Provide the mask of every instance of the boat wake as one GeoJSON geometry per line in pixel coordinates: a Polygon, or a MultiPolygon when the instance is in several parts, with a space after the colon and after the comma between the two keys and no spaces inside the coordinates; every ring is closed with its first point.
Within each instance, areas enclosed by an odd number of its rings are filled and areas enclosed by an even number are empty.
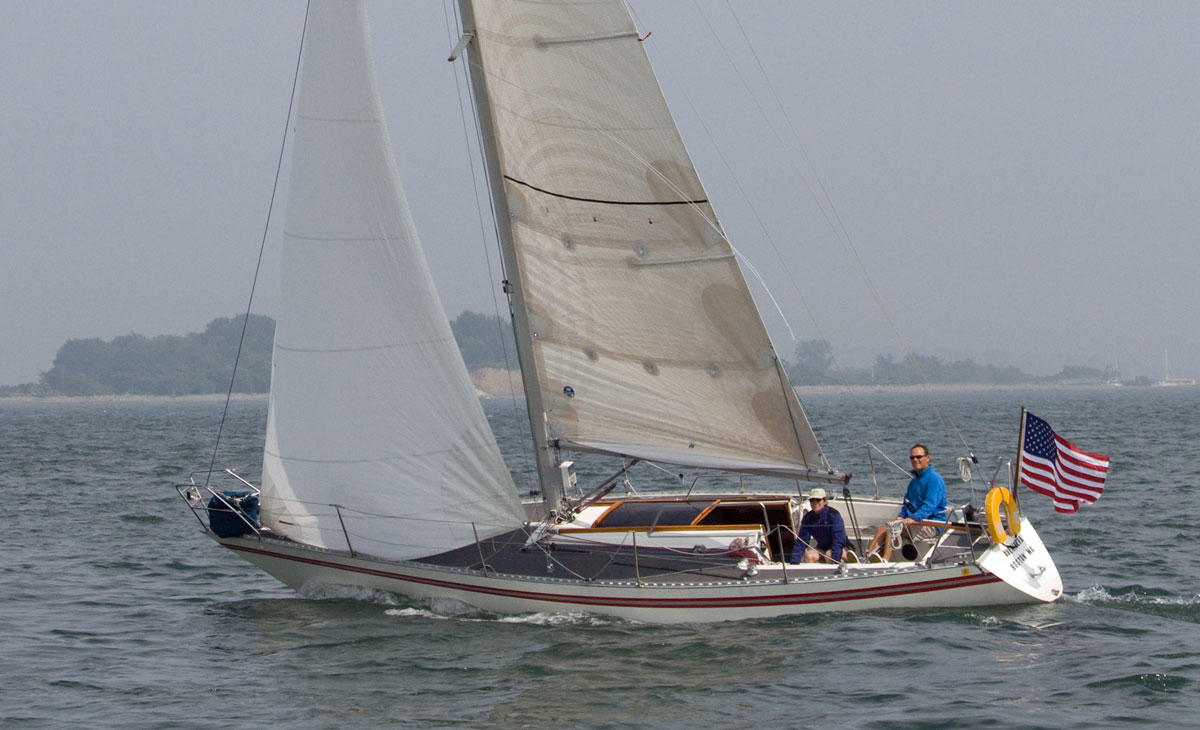
{"type": "Polygon", "coordinates": [[[526,624],[544,626],[599,626],[626,623],[638,623],[630,621],[577,612],[568,613],[538,613],[516,616],[505,616],[497,617],[496,622],[503,623],[526,624]]]}
{"type": "Polygon", "coordinates": [[[394,594],[359,586],[331,584],[310,584],[305,586],[298,591],[299,598],[310,600],[347,600],[391,606],[399,605],[402,601],[394,594]]]}
{"type": "Polygon", "coordinates": [[[1066,599],[1072,602],[1151,614],[1162,617],[1186,621],[1193,623],[1200,623],[1200,594],[1184,595],[1173,594],[1160,589],[1148,588],[1135,584],[1118,588],[1110,588],[1103,586],[1093,586],[1085,589],[1074,595],[1067,595],[1066,599]]]}
{"type": "Polygon", "coordinates": [[[621,620],[579,612],[563,613],[536,613],[513,616],[507,615],[495,615],[476,610],[464,604],[458,604],[456,611],[439,610],[445,607],[440,605],[430,608],[415,607],[393,608],[384,612],[386,616],[409,618],[419,618],[476,622],[490,622],[506,624],[519,624],[554,627],[567,626],[604,626],[616,623],[626,623],[621,620]]]}
{"type": "Polygon", "coordinates": [[[299,590],[300,598],[313,601],[330,600],[346,600],[389,607],[384,611],[385,616],[394,617],[538,625],[543,626],[610,625],[621,620],[578,612],[558,613],[535,613],[512,616],[491,613],[454,599],[440,599],[411,601],[400,595],[358,586],[327,584],[310,584],[299,590]]]}

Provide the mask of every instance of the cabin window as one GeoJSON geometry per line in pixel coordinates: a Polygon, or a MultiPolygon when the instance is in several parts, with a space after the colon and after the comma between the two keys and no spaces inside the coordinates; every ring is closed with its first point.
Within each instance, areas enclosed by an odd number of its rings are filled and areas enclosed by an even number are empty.
{"type": "Polygon", "coordinates": [[[631,502],[621,503],[607,513],[594,527],[617,528],[682,526],[691,525],[703,511],[714,504],[710,501],[702,502],[631,502]]]}
{"type": "Polygon", "coordinates": [[[697,524],[708,526],[747,524],[761,524],[769,535],[768,543],[775,559],[787,559],[795,542],[791,515],[788,503],[784,502],[720,503],[697,524]]]}

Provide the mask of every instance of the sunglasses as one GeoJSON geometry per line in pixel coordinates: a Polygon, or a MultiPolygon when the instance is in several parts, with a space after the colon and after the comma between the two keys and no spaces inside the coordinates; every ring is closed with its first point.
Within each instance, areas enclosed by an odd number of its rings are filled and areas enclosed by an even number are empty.
{"type": "Polygon", "coordinates": [[[927,457],[929,455],[927,454],[922,454],[920,455],[910,455],[910,460],[914,460],[913,461],[922,459],[927,457]]]}

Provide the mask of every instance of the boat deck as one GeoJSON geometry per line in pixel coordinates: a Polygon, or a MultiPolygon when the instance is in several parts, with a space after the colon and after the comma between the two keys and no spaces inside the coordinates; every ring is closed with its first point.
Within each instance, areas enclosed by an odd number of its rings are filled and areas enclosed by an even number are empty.
{"type": "Polygon", "coordinates": [[[662,580],[669,579],[687,582],[710,580],[725,581],[740,579],[747,571],[738,567],[739,557],[723,551],[718,553],[698,553],[635,548],[628,546],[567,545],[525,546],[530,534],[522,528],[475,544],[413,562],[505,574],[597,581],[662,580]]]}
{"type": "MultiPolygon", "coordinates": [[[[724,582],[778,573],[781,578],[836,574],[843,566],[836,564],[795,564],[783,562],[754,563],[738,551],[693,552],[689,551],[636,548],[630,545],[584,545],[558,544],[526,546],[529,533],[525,530],[517,530],[469,546],[416,561],[423,564],[499,574],[592,581],[632,581],[658,583],[689,583],[724,582]]],[[[950,531],[915,561],[900,561],[888,563],[849,563],[846,568],[856,570],[889,570],[924,565],[929,567],[970,562],[989,545],[982,526],[972,525],[970,530],[960,529],[950,531]]]]}

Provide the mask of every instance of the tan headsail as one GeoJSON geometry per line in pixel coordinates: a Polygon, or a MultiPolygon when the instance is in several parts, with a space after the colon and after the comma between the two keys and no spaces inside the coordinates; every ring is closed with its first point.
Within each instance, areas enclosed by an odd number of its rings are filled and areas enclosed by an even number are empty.
{"type": "Polygon", "coordinates": [[[821,480],[836,479],[787,380],[744,279],[691,162],[623,1],[472,3],[473,77],[485,86],[494,145],[507,211],[499,225],[510,227],[538,393],[549,439],[567,447],[696,466],[774,472],[821,480]]]}

